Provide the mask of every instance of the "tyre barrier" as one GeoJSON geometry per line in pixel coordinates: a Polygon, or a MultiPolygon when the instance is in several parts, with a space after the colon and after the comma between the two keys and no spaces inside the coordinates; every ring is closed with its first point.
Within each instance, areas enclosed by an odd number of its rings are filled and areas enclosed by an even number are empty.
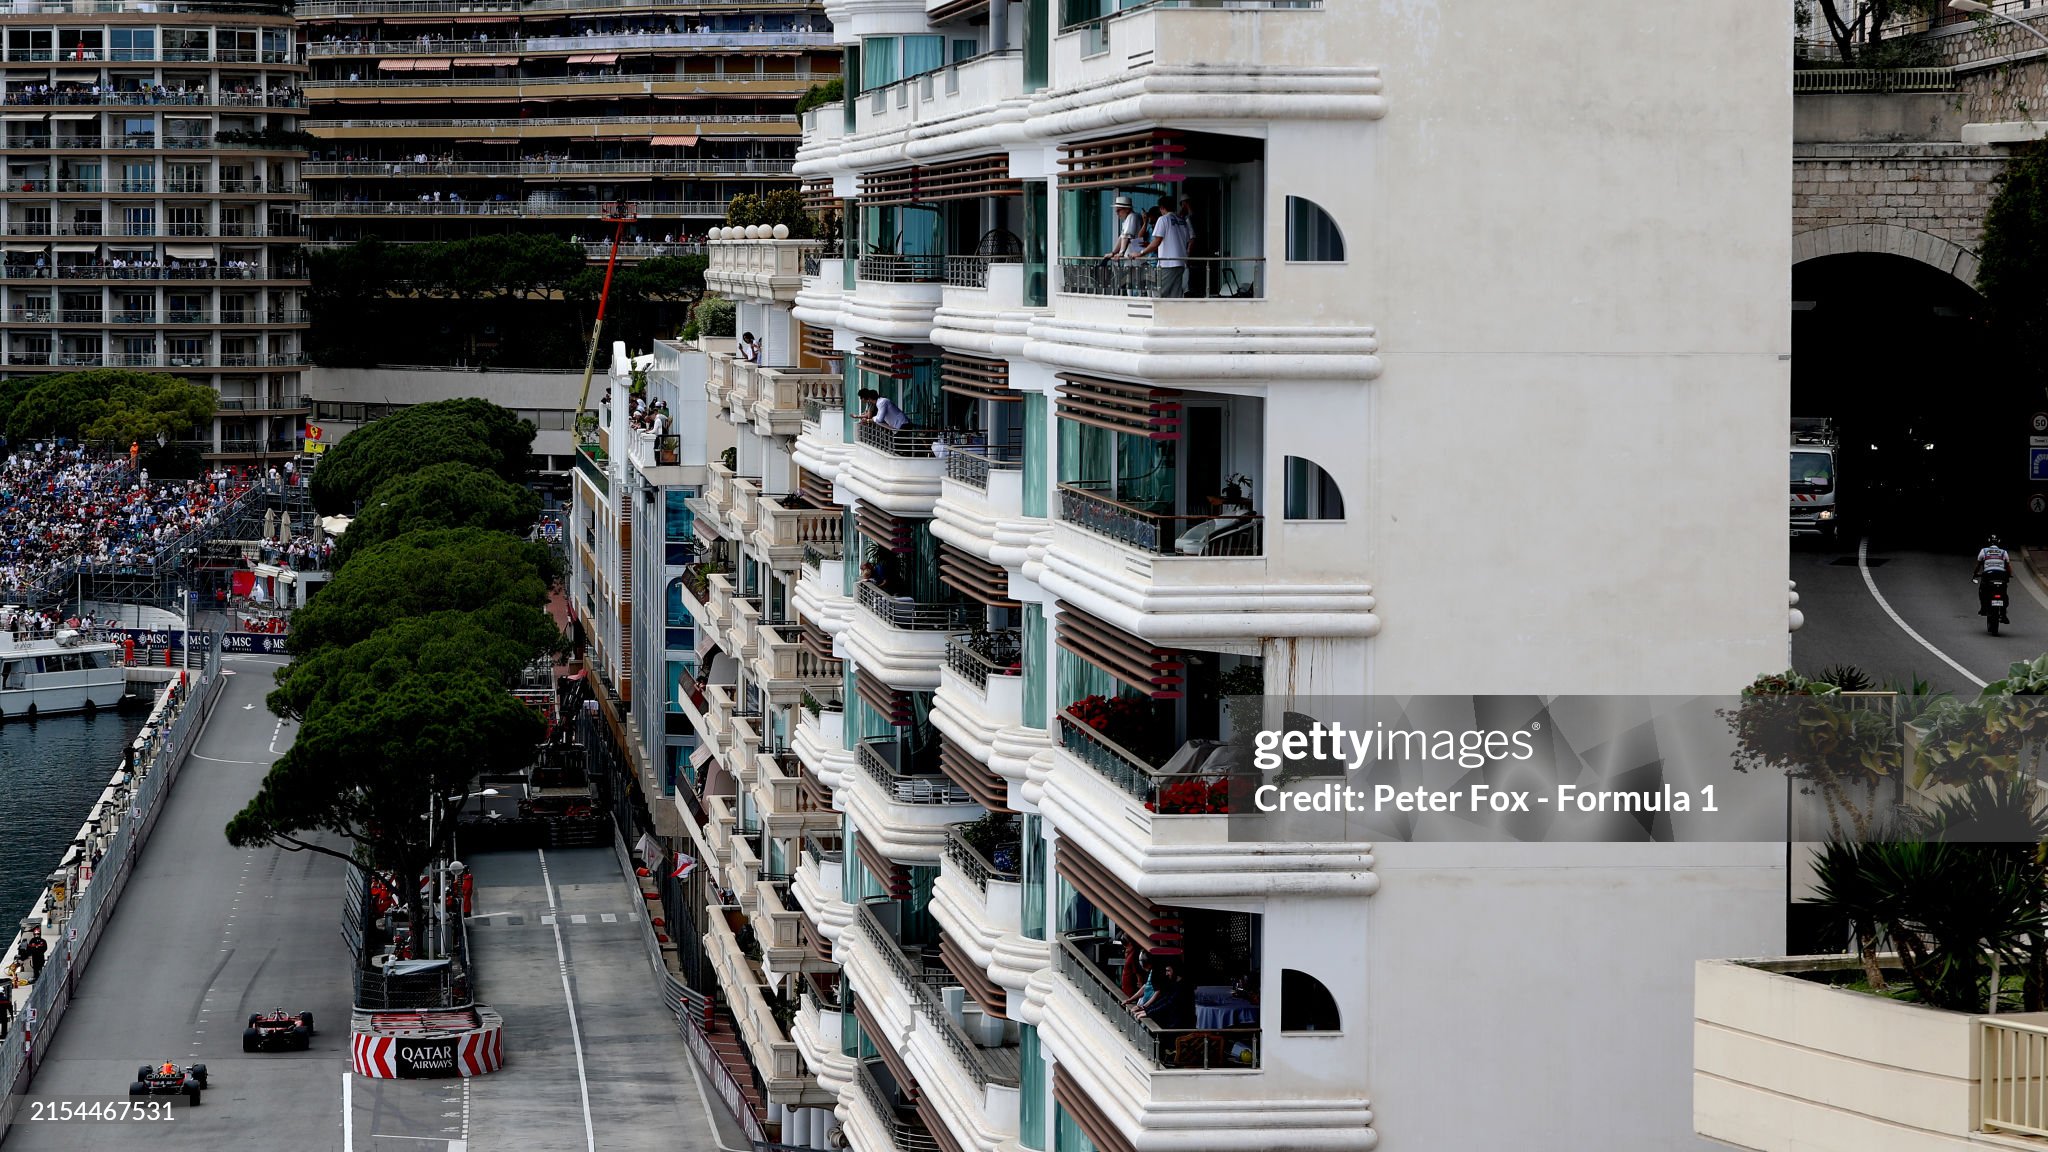
{"type": "Polygon", "coordinates": [[[394,1079],[470,1077],[494,1072],[503,1065],[502,1017],[487,1007],[468,1011],[355,1013],[351,1048],[353,1071],[361,1077],[394,1079]]]}

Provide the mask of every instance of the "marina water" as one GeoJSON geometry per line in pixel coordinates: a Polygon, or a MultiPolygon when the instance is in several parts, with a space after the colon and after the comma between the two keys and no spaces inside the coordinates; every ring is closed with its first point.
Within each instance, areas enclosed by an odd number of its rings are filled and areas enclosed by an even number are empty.
{"type": "Polygon", "coordinates": [[[69,842],[145,720],[145,710],[103,710],[94,716],[67,715],[30,722],[11,720],[0,726],[0,939],[11,935],[18,919],[27,914],[69,842]]]}

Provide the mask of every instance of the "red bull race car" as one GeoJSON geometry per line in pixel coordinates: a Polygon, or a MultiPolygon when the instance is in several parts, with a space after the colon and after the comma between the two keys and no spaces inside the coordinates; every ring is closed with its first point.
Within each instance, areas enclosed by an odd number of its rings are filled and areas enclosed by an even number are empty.
{"type": "Polygon", "coordinates": [[[204,1064],[178,1065],[168,1060],[157,1064],[140,1066],[135,1081],[130,1084],[129,1096],[184,1096],[192,1107],[200,1104],[202,1091],[207,1087],[207,1070],[204,1064]]]}
{"type": "Polygon", "coordinates": [[[278,1008],[268,1013],[250,1014],[243,1036],[242,1045],[245,1052],[289,1050],[305,1051],[309,1049],[314,1030],[312,1013],[290,1014],[278,1008]]]}

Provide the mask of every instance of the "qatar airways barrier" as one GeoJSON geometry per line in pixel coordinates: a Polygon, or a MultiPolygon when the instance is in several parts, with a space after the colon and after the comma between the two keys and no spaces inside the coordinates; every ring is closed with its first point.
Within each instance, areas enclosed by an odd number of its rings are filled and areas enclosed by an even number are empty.
{"type": "Polygon", "coordinates": [[[473,1077],[495,1071],[503,1065],[502,1017],[492,1009],[480,1008],[472,1011],[427,1013],[357,1013],[351,1043],[353,1071],[359,1076],[390,1079],[473,1077]]]}

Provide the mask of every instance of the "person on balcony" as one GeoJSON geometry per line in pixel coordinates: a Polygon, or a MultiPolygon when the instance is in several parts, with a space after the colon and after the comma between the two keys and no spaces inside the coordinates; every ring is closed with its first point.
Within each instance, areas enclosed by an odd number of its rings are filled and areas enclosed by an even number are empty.
{"type": "Polygon", "coordinates": [[[760,346],[752,332],[746,332],[742,336],[738,346],[737,358],[745,363],[759,364],[761,353],[760,346]]]}
{"type": "Polygon", "coordinates": [[[1134,1012],[1139,1018],[1149,1020],[1162,1029],[1184,1029],[1192,1026],[1194,1016],[1192,990],[1181,976],[1178,963],[1169,960],[1160,964],[1152,977],[1153,994],[1141,1002],[1134,1012]]]}

